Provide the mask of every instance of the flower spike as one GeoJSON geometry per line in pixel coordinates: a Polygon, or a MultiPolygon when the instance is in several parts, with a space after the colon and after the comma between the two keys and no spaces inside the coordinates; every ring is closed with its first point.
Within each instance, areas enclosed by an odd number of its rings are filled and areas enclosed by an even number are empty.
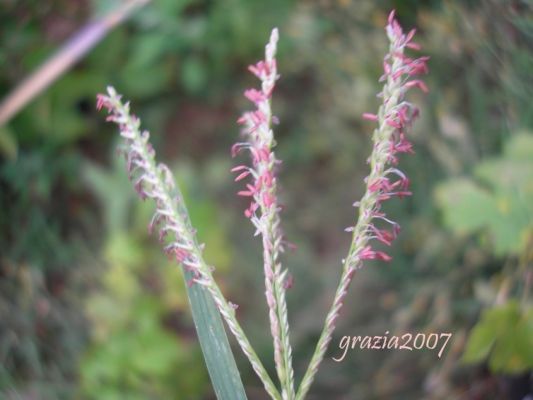
{"type": "MultiPolygon", "coordinates": [[[[284,241],[280,226],[280,207],[277,197],[277,185],[276,168],[279,163],[273,151],[275,144],[271,125],[280,122],[272,115],[271,100],[278,76],[275,56],[279,37],[277,29],[273,29],[265,51],[265,59],[248,68],[261,82],[260,89],[247,89],[244,93],[245,97],[253,103],[256,108],[254,111],[245,112],[238,121],[243,127],[242,134],[245,141],[234,145],[234,149],[249,149],[252,161],[250,167],[236,167],[231,170],[239,173],[234,181],[239,181],[247,177],[251,177],[252,183],[246,184],[246,190],[241,190],[236,194],[250,198],[250,203],[244,212],[256,229],[256,233],[262,236],[265,282],[265,294],[269,311],[270,326],[274,344],[274,356],[276,368],[282,389],[282,398],[293,399],[295,395],[292,362],[292,352],[289,340],[289,328],[285,296],[285,292],[292,284],[287,276],[287,271],[282,270],[279,255],[283,250],[284,241]]],[[[232,150],[232,156],[237,151],[232,150]]]]}
{"type": "Polygon", "coordinates": [[[390,44],[389,50],[384,58],[383,67],[384,72],[379,82],[385,82],[382,92],[377,96],[383,99],[377,114],[364,113],[362,118],[378,124],[373,134],[373,150],[369,159],[370,173],[366,179],[366,190],[361,200],[355,203],[359,210],[359,217],[356,225],[347,230],[353,234],[348,256],[343,260],[343,272],[330,309],[327,315],[323,330],[307,370],[297,393],[296,399],[303,399],[307,393],[331,340],[337,319],[350,283],[356,270],[362,267],[364,260],[376,260],[389,261],[393,258],[384,252],[375,250],[370,242],[374,240],[390,246],[399,231],[399,226],[396,222],[389,220],[381,210],[382,203],[393,197],[403,198],[412,194],[408,191],[409,179],[396,167],[399,153],[413,153],[412,145],[406,137],[406,133],[419,113],[417,107],[405,100],[405,96],[409,89],[416,87],[424,92],[429,91],[423,80],[411,78],[428,72],[427,65],[428,57],[410,58],[404,54],[404,49],[419,50],[421,46],[411,41],[416,31],[405,34],[396,19],[394,11],[389,14],[386,31],[390,44]],[[380,226],[385,224],[392,226],[391,231],[380,226]]]}
{"type": "Polygon", "coordinates": [[[212,274],[214,268],[206,264],[202,255],[203,246],[197,243],[195,230],[191,225],[181,194],[174,184],[174,179],[169,169],[163,164],[156,164],[154,150],[149,142],[149,132],[140,130],[140,120],[130,113],[129,103],[123,103],[114,88],[108,86],[107,95],[101,94],[97,95],[97,109],[105,108],[109,113],[107,120],[118,124],[124,143],[123,153],[126,157],[128,172],[136,190],[143,200],[150,198],[156,203],[156,210],[148,228],[150,232],[159,229],[159,238],[167,255],[181,264],[184,270],[192,273],[192,278],[187,281],[187,286],[202,285],[208,290],[215,304],[256,373],[263,383],[266,390],[272,398],[281,400],[281,396],[248,340],[235,316],[236,306],[225,299],[212,274]]]}

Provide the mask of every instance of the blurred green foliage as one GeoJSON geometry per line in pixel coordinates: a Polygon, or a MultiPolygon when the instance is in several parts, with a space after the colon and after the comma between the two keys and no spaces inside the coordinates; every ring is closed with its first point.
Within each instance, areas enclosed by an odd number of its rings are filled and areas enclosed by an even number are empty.
{"type": "MultiPolygon", "coordinates": [[[[188,311],[188,302],[183,283],[183,275],[172,260],[168,260],[153,240],[149,240],[147,227],[153,213],[152,204],[139,202],[125,171],[124,161],[115,156],[112,170],[108,171],[96,165],[88,164],[84,169],[87,186],[97,197],[107,222],[106,235],[103,257],[108,267],[102,275],[102,291],[90,296],[87,303],[87,313],[92,323],[94,341],[81,365],[82,389],[85,397],[98,399],[143,398],[163,399],[172,398],[199,398],[205,391],[207,376],[188,311]],[[175,373],[187,369],[186,375],[175,373]]],[[[200,239],[208,241],[211,246],[205,258],[223,270],[228,268],[231,257],[230,249],[223,231],[217,221],[217,212],[212,203],[204,199],[202,194],[194,200],[186,189],[195,185],[194,172],[185,167],[176,169],[176,176],[180,176],[181,186],[200,239]]]]}
{"type": "MultiPolygon", "coordinates": [[[[156,279],[164,279],[164,283],[160,282],[150,282],[151,285],[159,284],[164,287],[153,287],[152,290],[159,289],[157,295],[147,292],[146,282],[144,286],[139,280],[151,278],[145,270],[142,276],[129,264],[112,264],[103,276],[105,293],[92,295],[87,304],[89,318],[93,321],[94,341],[83,360],[80,372],[84,397],[98,399],[121,399],[125,397],[136,399],[152,398],[157,399],[180,398],[180,395],[197,398],[205,391],[207,376],[201,361],[201,354],[190,328],[165,326],[164,322],[171,323],[171,317],[175,318],[183,314],[187,306],[185,302],[180,272],[171,266],[162,273],[154,274],[156,279]],[[176,374],[176,372],[187,370],[187,374],[176,374]]],[[[129,245],[121,251],[130,252],[130,246],[139,243],[124,243],[129,245]]]]}
{"type": "MultiPolygon", "coordinates": [[[[510,337],[525,337],[531,318],[527,279],[533,258],[526,238],[531,229],[531,133],[533,129],[533,56],[531,50],[533,23],[531,3],[523,1],[353,1],[155,0],[103,40],[92,52],[0,130],[0,398],[210,398],[208,381],[194,337],[180,271],[160,253],[157,242],[145,232],[151,206],[138,203],[113,150],[116,133],[94,109],[94,96],[110,83],[132,100],[134,108],[152,134],[160,157],[174,167],[208,258],[230,300],[239,305],[238,316],[269,369],[273,366],[264,304],[260,246],[242,213],[244,204],[235,198],[236,185],[231,183],[229,148],[239,135],[234,120],[247,106],[241,92],[256,81],[246,73],[246,65],[260,58],[271,27],[281,28],[279,63],[281,75],[273,106],[282,123],[276,128],[278,157],[284,161],[281,171],[284,231],[299,249],[283,258],[296,280],[288,296],[297,381],[316,341],[350,239],[342,230],[356,218],[350,205],[362,195],[371,126],[361,121],[360,114],[377,108],[381,59],[387,42],[382,28],[390,8],[395,7],[406,30],[416,25],[424,53],[430,55],[429,97],[411,94],[423,113],[412,135],[417,154],[400,160],[412,183],[413,197],[391,204],[387,212],[403,225],[391,265],[369,264],[355,279],[337,330],[338,335],[420,332],[454,332],[450,349],[440,361],[430,353],[358,352],[341,364],[326,360],[313,387],[314,398],[439,399],[464,398],[465,394],[491,400],[511,398],[508,387],[499,383],[503,375],[527,376],[528,354],[518,340],[509,345],[510,337]],[[480,363],[468,366],[461,362],[466,349],[466,358],[480,363]],[[486,356],[493,373],[483,373],[486,356]]],[[[8,0],[0,11],[0,89],[6,94],[89,19],[113,9],[119,1],[64,1],[19,2],[8,0]]],[[[248,364],[236,353],[250,398],[261,398],[261,391],[248,364]]],[[[524,396],[528,389],[514,383],[512,387],[524,396]]]]}
{"type": "Polygon", "coordinates": [[[467,348],[463,356],[464,362],[482,362],[490,355],[489,362],[490,368],[496,372],[513,373],[527,372],[533,368],[533,308],[524,311],[516,301],[509,301],[504,305],[485,310],[481,318],[472,331],[467,348]]]}
{"type": "MultiPolygon", "coordinates": [[[[526,257],[533,240],[533,135],[527,132],[519,132],[511,137],[505,145],[502,156],[483,161],[475,166],[472,178],[455,178],[439,185],[436,189],[436,200],[443,211],[445,223],[454,231],[461,234],[486,231],[490,236],[484,245],[497,256],[521,256],[526,257]]],[[[487,359],[491,370],[507,374],[526,373],[533,368],[533,307],[527,298],[528,286],[523,287],[525,303],[521,305],[515,299],[506,299],[504,304],[491,307],[483,311],[480,321],[472,329],[463,357],[464,362],[478,363],[487,359]]],[[[518,276],[527,278],[527,273],[518,276]]]]}
{"type": "Polygon", "coordinates": [[[499,256],[510,254],[518,255],[525,251],[531,240],[533,233],[533,135],[526,133],[520,133],[512,136],[506,145],[501,157],[486,160],[475,166],[473,173],[473,179],[463,178],[455,178],[439,185],[436,189],[436,197],[437,203],[443,210],[445,223],[456,232],[463,233],[471,233],[486,227],[490,235],[489,246],[493,247],[495,254],[499,256]]]}

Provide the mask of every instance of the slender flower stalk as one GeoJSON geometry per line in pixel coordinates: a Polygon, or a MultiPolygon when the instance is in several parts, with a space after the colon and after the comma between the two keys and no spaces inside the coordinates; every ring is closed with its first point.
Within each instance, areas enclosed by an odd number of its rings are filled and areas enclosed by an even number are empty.
{"type": "Polygon", "coordinates": [[[381,209],[382,202],[396,196],[401,198],[412,194],[408,191],[409,179],[396,167],[399,153],[412,153],[412,146],[405,136],[407,131],[418,114],[418,109],[412,104],[405,100],[405,95],[410,88],[417,87],[427,93],[426,83],[412,77],[427,72],[427,57],[411,58],[404,54],[405,48],[419,50],[420,46],[412,41],[415,29],[404,35],[400,24],[394,19],[394,10],[389,16],[386,31],[390,44],[389,52],[384,59],[384,74],[379,80],[385,82],[383,89],[379,96],[384,100],[377,114],[364,113],[363,118],[378,123],[373,135],[373,150],[369,159],[370,173],[366,179],[366,190],[360,202],[353,203],[359,210],[359,217],[356,225],[345,229],[353,234],[348,256],[343,261],[343,269],[339,285],[336,291],[332,305],[327,315],[322,332],[309,365],[297,393],[296,399],[303,399],[309,390],[332,337],[336,322],[350,283],[356,270],[361,268],[364,260],[379,260],[388,261],[392,258],[383,251],[376,250],[370,243],[373,239],[389,246],[399,231],[399,225],[385,216],[381,209]]]}
{"type": "Polygon", "coordinates": [[[287,283],[287,270],[283,270],[279,258],[284,245],[280,224],[279,207],[276,190],[276,169],[279,163],[273,151],[275,144],[271,125],[278,120],[272,115],[271,104],[272,95],[278,75],[275,56],[278,38],[278,29],[273,29],[265,51],[265,59],[249,67],[250,71],[261,80],[261,89],[247,89],[244,94],[257,108],[253,111],[247,112],[237,121],[242,124],[244,141],[235,144],[232,149],[233,157],[242,149],[250,150],[253,166],[239,165],[231,169],[238,174],[235,180],[239,181],[248,177],[252,179],[252,183],[248,183],[245,190],[238,191],[238,195],[252,198],[249,206],[245,211],[245,216],[250,219],[256,230],[256,235],[262,236],[265,283],[265,291],[269,314],[271,332],[274,343],[274,356],[277,373],[282,387],[282,399],[294,399],[294,376],[292,364],[292,352],[289,339],[289,327],[285,294],[287,283]]]}
{"type": "Polygon", "coordinates": [[[365,180],[366,189],[362,199],[353,205],[359,208],[358,223],[345,229],[352,234],[351,245],[343,265],[341,277],[314,353],[297,392],[295,393],[288,319],[285,293],[291,282],[279,259],[285,244],[280,227],[280,207],[278,202],[276,170],[280,162],[275,157],[272,124],[277,123],[277,118],[272,115],[271,98],[278,76],[275,56],[278,38],[277,28],[273,30],[265,52],[265,59],[248,68],[261,80],[261,88],[245,90],[245,95],[257,108],[253,111],[247,112],[238,120],[243,126],[243,140],[232,147],[233,157],[241,150],[250,150],[252,166],[238,165],[231,170],[237,174],[235,180],[252,179],[238,195],[250,198],[250,203],[244,212],[256,229],[255,235],[261,235],[263,247],[265,291],[274,346],[274,358],[281,389],[281,393],[272,381],[239,324],[235,315],[236,306],[226,300],[213,277],[213,268],[206,264],[202,255],[203,245],[198,244],[181,195],[168,168],[155,162],[155,153],[149,142],[149,132],[140,130],[140,120],[129,112],[129,103],[122,103],[120,97],[110,86],[107,95],[97,95],[97,109],[106,108],[109,112],[108,120],[119,125],[123,139],[128,172],[141,199],[151,198],[156,204],[156,209],[149,227],[150,233],[156,228],[165,251],[183,266],[193,290],[197,284],[206,289],[272,399],[280,400],[303,400],[308,392],[329,345],[347,292],[356,270],[362,267],[364,260],[392,260],[388,254],[374,247],[375,242],[390,246],[399,232],[399,224],[387,218],[381,208],[383,202],[393,197],[409,197],[409,180],[403,172],[397,168],[399,153],[413,153],[412,145],[405,136],[420,111],[404,98],[408,90],[415,87],[427,93],[426,83],[414,77],[427,72],[428,57],[410,58],[404,54],[405,49],[420,50],[420,46],[412,41],[415,29],[405,35],[391,12],[385,29],[391,46],[383,61],[384,74],[379,80],[385,84],[379,96],[383,100],[377,114],[364,113],[363,118],[378,124],[372,135],[373,149],[368,161],[371,171],[365,180]]]}
{"type": "Polygon", "coordinates": [[[281,399],[278,391],[248,340],[235,316],[235,306],[225,299],[212,274],[213,268],[207,265],[203,259],[202,252],[203,245],[198,244],[195,235],[195,231],[191,225],[185,205],[179,190],[175,187],[173,175],[165,164],[156,164],[154,151],[149,141],[149,132],[141,131],[139,119],[130,113],[129,103],[122,103],[121,98],[112,87],[108,87],[108,95],[97,95],[97,109],[106,108],[110,114],[106,119],[119,125],[121,135],[125,142],[124,151],[127,162],[127,170],[141,199],[150,198],[156,202],[156,210],[149,226],[150,233],[156,228],[166,253],[174,258],[193,276],[188,285],[201,285],[209,291],[217,307],[255,371],[263,383],[266,390],[273,399],[281,399]]]}

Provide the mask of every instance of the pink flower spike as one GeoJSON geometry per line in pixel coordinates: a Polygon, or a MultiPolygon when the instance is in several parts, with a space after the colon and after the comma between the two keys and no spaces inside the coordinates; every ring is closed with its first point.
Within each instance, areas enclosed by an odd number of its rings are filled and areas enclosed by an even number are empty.
{"type": "Polygon", "coordinates": [[[391,68],[390,64],[386,61],[384,61],[383,64],[383,68],[385,75],[389,75],[391,72],[391,68]]]}
{"type": "Polygon", "coordinates": [[[359,254],[358,254],[360,259],[364,260],[365,259],[374,259],[375,255],[375,253],[372,249],[371,246],[367,246],[361,250],[359,254]]]}
{"type": "Polygon", "coordinates": [[[397,70],[393,75],[392,73],[392,78],[393,80],[397,80],[399,78],[404,74],[406,73],[402,67],[401,69],[397,70]]]}
{"type": "Polygon", "coordinates": [[[377,122],[378,120],[378,116],[376,114],[368,113],[363,113],[362,115],[363,119],[369,120],[370,121],[377,122]]]}
{"type": "Polygon", "coordinates": [[[101,110],[104,107],[109,110],[111,109],[111,107],[109,103],[109,98],[106,96],[102,94],[97,94],[97,99],[96,108],[97,110],[101,110]]]}
{"type": "Polygon", "coordinates": [[[266,171],[261,177],[263,182],[266,187],[271,187],[273,182],[273,177],[271,172],[270,171],[266,171]]]}
{"type": "Polygon", "coordinates": [[[392,193],[380,193],[377,198],[377,202],[380,203],[391,198],[392,193]]]}
{"type": "Polygon", "coordinates": [[[241,150],[242,146],[242,144],[241,143],[237,143],[233,145],[232,144],[231,150],[231,154],[232,158],[236,157],[240,150],[241,150]]]}
{"type": "Polygon", "coordinates": [[[255,65],[251,65],[248,67],[249,71],[253,73],[255,75],[260,78],[262,74],[263,68],[263,64],[264,63],[260,62],[255,65]]]}
{"type": "Polygon", "coordinates": [[[270,74],[270,69],[268,63],[264,61],[259,61],[258,63],[254,65],[250,65],[248,68],[250,72],[251,72],[255,75],[260,79],[262,79],[270,74]]]}
{"type": "Polygon", "coordinates": [[[376,251],[372,250],[371,246],[366,246],[359,254],[360,259],[375,260],[373,259],[379,260],[388,261],[392,260],[392,257],[391,257],[385,253],[380,251],[376,251]]]}
{"type": "Polygon", "coordinates": [[[189,254],[186,250],[178,248],[177,247],[174,251],[175,256],[176,260],[180,263],[182,263],[188,258],[189,254]]]}
{"type": "Polygon", "coordinates": [[[400,187],[404,190],[408,189],[410,184],[410,182],[409,178],[406,177],[400,180],[400,183],[401,181],[400,187]]]}
{"type": "Polygon", "coordinates": [[[266,100],[267,98],[264,93],[258,90],[254,89],[249,89],[244,92],[245,97],[246,97],[251,101],[256,104],[266,100]]]}
{"type": "Polygon", "coordinates": [[[408,75],[413,76],[422,74],[426,74],[428,71],[427,62],[429,59],[429,57],[421,57],[415,60],[414,60],[409,64],[407,66],[409,69],[407,73],[408,75]]]}
{"type": "Polygon", "coordinates": [[[266,208],[270,208],[274,202],[275,201],[273,196],[270,193],[266,192],[264,193],[263,194],[263,202],[266,208]]]}
{"type": "Polygon", "coordinates": [[[287,290],[292,288],[294,284],[294,279],[292,275],[290,274],[289,273],[283,283],[283,288],[287,290]]]}
{"type": "Polygon", "coordinates": [[[396,236],[391,233],[391,232],[384,230],[379,230],[380,234],[377,237],[381,242],[389,246],[391,245],[396,236]]]}
{"type": "Polygon", "coordinates": [[[232,172],[236,172],[244,170],[248,170],[250,168],[244,165],[240,165],[238,166],[233,167],[230,171],[232,172]]]}
{"type": "Polygon", "coordinates": [[[258,155],[260,160],[264,162],[268,162],[270,158],[270,151],[267,147],[263,147],[258,150],[258,155]]]}
{"type": "Polygon", "coordinates": [[[392,186],[395,187],[399,186],[404,190],[408,188],[410,182],[406,175],[401,171],[398,169],[394,168],[390,168],[384,173],[389,174],[394,174],[400,178],[399,180],[395,182],[392,186]]]}
{"type": "Polygon", "coordinates": [[[394,53],[393,52],[394,57],[401,59],[405,64],[409,64],[413,62],[414,60],[403,53],[403,52],[398,51],[394,53]]]}
{"type": "Polygon", "coordinates": [[[369,193],[370,192],[376,192],[383,189],[387,190],[389,185],[388,179],[386,178],[381,178],[371,182],[368,186],[369,193]]]}
{"type": "Polygon", "coordinates": [[[251,174],[251,172],[249,171],[244,171],[235,178],[234,181],[237,182],[245,178],[251,174]]]}
{"type": "Polygon", "coordinates": [[[414,59],[404,54],[405,49],[420,49],[419,44],[411,42],[415,34],[414,30],[408,31],[405,35],[396,18],[393,10],[387,18],[386,32],[389,43],[388,52],[384,58],[383,66],[384,74],[380,79],[383,84],[383,88],[378,96],[382,101],[377,113],[377,117],[371,114],[362,117],[371,120],[377,120],[378,126],[372,133],[372,152],[369,158],[370,172],[366,181],[366,189],[361,201],[356,203],[359,207],[359,215],[356,222],[349,252],[343,263],[343,270],[333,303],[329,309],[324,327],[312,359],[319,360],[308,368],[301,385],[304,389],[298,391],[298,398],[304,398],[307,393],[307,389],[316,371],[316,366],[324,357],[335,328],[335,322],[343,303],[354,272],[363,266],[366,260],[390,261],[392,257],[385,252],[374,250],[372,241],[377,241],[390,246],[399,231],[399,224],[387,218],[383,210],[383,202],[395,196],[402,197],[412,194],[407,190],[409,179],[393,167],[399,162],[399,153],[413,153],[411,143],[407,140],[405,134],[410,128],[417,113],[416,107],[406,100],[410,87],[417,87],[426,92],[427,87],[420,80],[409,81],[413,76],[427,72],[426,57],[414,59]],[[382,225],[389,229],[379,229],[382,225]],[[399,178],[390,175],[397,174],[399,178]]]}
{"type": "Polygon", "coordinates": [[[250,208],[246,208],[248,209],[245,209],[244,214],[247,218],[251,218],[253,214],[253,212],[250,208]]]}
{"type": "Polygon", "coordinates": [[[265,122],[266,122],[266,118],[262,111],[258,109],[250,114],[251,119],[255,125],[259,125],[265,122]]]}
{"type": "Polygon", "coordinates": [[[388,262],[392,260],[392,257],[385,253],[380,251],[379,251],[375,253],[375,259],[384,261],[388,262]]]}
{"type": "Polygon", "coordinates": [[[247,218],[251,218],[257,209],[258,208],[258,204],[254,202],[251,202],[250,206],[246,209],[245,208],[244,214],[247,218]]]}
{"type": "Polygon", "coordinates": [[[389,118],[386,119],[386,124],[390,126],[395,128],[400,129],[402,126],[399,122],[389,117],[389,118]]]}
{"type": "Polygon", "coordinates": [[[254,191],[254,193],[260,193],[263,187],[263,183],[262,179],[256,179],[255,182],[255,186],[248,184],[247,185],[250,189],[254,191]]]}
{"type": "Polygon", "coordinates": [[[403,135],[398,143],[391,142],[391,148],[393,152],[405,153],[409,153],[414,154],[414,152],[412,148],[412,145],[403,135]]]}
{"type": "Polygon", "coordinates": [[[418,51],[422,48],[420,44],[414,42],[410,42],[406,44],[406,48],[407,47],[414,50],[418,51]]]}
{"type": "Polygon", "coordinates": [[[399,191],[395,193],[393,193],[401,199],[405,197],[413,195],[412,194],[412,192],[408,191],[399,191]]]}
{"type": "Polygon", "coordinates": [[[406,46],[410,43],[416,32],[416,29],[412,29],[406,36],[405,40],[406,44],[406,46]]]}
{"type": "Polygon", "coordinates": [[[388,24],[392,24],[392,23],[394,20],[395,15],[395,11],[394,9],[389,13],[388,20],[388,24]]]}
{"type": "Polygon", "coordinates": [[[423,91],[424,93],[428,93],[429,91],[428,87],[427,86],[423,81],[419,80],[413,80],[408,82],[403,86],[408,89],[413,87],[417,87],[423,91]]]}
{"type": "MultiPolygon", "coordinates": [[[[248,170],[239,170],[238,180],[249,174],[253,179],[239,195],[252,197],[250,206],[244,211],[244,215],[249,218],[255,228],[254,236],[260,235],[263,240],[263,265],[266,288],[265,293],[269,310],[269,316],[272,336],[274,337],[274,358],[278,374],[288,374],[292,368],[290,360],[290,346],[283,336],[288,335],[288,325],[285,302],[281,282],[286,273],[282,268],[279,256],[283,249],[283,237],[280,226],[280,209],[277,205],[276,190],[276,173],[279,162],[276,158],[273,149],[276,144],[272,127],[280,121],[273,114],[270,102],[276,82],[279,77],[275,58],[278,39],[278,29],[273,29],[268,43],[265,48],[265,58],[247,68],[261,81],[259,89],[247,89],[244,93],[245,97],[254,103],[255,109],[244,114],[239,122],[244,123],[242,134],[251,155],[251,165],[248,170]]],[[[283,397],[295,398],[295,393],[289,393],[288,388],[283,387],[283,397]]]]}

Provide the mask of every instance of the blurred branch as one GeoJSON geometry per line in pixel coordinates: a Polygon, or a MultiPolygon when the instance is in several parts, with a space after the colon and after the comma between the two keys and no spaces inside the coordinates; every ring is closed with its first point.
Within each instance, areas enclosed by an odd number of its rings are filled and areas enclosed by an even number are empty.
{"type": "Polygon", "coordinates": [[[0,104],[0,127],[6,123],[29,102],[43,91],[74,64],[84,56],[114,28],[130,17],[135,10],[147,4],[150,0],[131,0],[125,2],[110,13],[87,24],[76,33],[50,58],[15,88],[0,104]]]}

